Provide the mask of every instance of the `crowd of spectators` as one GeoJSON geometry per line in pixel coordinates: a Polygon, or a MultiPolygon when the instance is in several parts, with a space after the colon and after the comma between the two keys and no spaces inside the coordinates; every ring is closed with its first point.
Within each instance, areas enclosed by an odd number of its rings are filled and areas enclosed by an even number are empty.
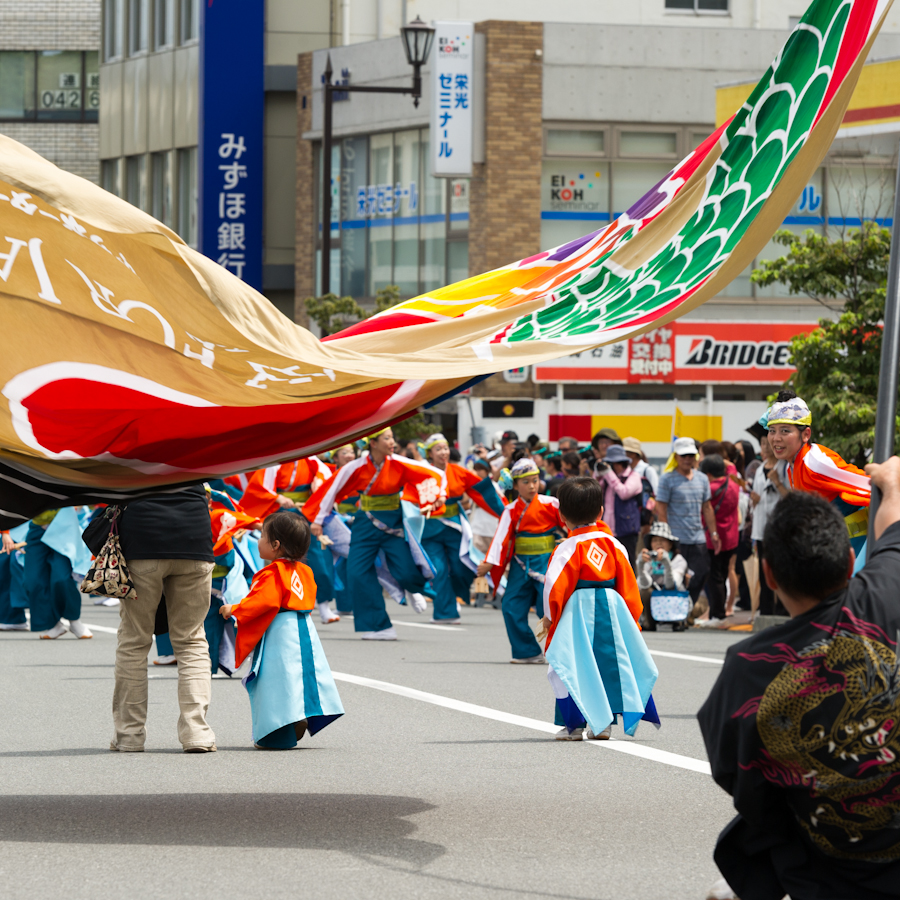
{"type": "MultiPolygon", "coordinates": [[[[586,446],[571,437],[560,438],[555,449],[534,433],[522,441],[514,430],[497,434],[491,446],[476,444],[463,461],[456,450],[451,451],[458,461],[498,482],[501,473],[523,457],[533,459],[541,474],[541,491],[554,497],[567,478],[589,475],[604,487],[604,521],[625,549],[638,575],[644,552],[651,552],[651,530],[658,524],[666,526],[666,535],[686,565],[683,577],[678,577],[678,590],[689,591],[692,608],[687,624],[718,627],[738,609],[768,615],[785,613],[759,572],[766,519],[787,490],[781,482],[764,431],[757,426],[749,432],[760,441],[759,454],[749,440],[698,442],[689,437],[676,438],[670,458],[658,468],[649,461],[639,439],[629,436],[621,437],[613,428],[601,427],[586,446]]],[[[476,547],[487,549],[497,521],[472,509],[471,522],[476,547]]],[[[411,458],[422,457],[416,440],[409,440],[400,451],[411,458]]],[[[647,612],[645,626],[655,627],[647,612]]]]}

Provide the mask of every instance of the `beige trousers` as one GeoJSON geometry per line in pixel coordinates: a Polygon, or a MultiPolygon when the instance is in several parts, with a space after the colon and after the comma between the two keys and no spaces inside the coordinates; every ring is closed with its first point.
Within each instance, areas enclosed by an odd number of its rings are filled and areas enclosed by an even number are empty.
{"type": "Polygon", "coordinates": [[[165,593],[171,642],[178,662],[178,697],[180,712],[177,728],[179,740],[184,748],[213,745],[216,738],[205,720],[211,693],[211,668],[204,624],[210,605],[212,562],[171,559],[129,560],[128,567],[137,592],[136,599],[122,601],[117,639],[113,712],[115,730],[114,747],[125,750],[141,750],[144,744],[148,701],[148,656],[151,648],[156,613],[161,597],[165,593]]]}

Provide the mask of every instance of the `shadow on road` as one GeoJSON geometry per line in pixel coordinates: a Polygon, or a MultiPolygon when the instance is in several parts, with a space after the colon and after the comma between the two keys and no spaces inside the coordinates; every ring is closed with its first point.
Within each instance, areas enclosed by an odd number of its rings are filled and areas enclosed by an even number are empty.
{"type": "Polygon", "coordinates": [[[390,858],[418,868],[428,865],[446,853],[444,846],[411,838],[418,828],[405,818],[437,808],[431,804],[413,797],[340,794],[229,794],[107,795],[44,796],[10,795],[0,797],[0,842],[62,843],[310,849],[343,851],[354,855],[390,858]]]}

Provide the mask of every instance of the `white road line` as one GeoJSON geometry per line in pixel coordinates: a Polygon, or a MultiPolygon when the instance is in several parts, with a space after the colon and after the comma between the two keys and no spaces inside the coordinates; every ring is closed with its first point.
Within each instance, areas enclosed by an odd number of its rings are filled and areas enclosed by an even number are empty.
{"type": "Polygon", "coordinates": [[[104,626],[87,623],[82,623],[87,627],[93,631],[111,634],[117,634],[117,629],[104,626]]]}
{"type": "MultiPolygon", "coordinates": [[[[550,734],[556,733],[560,728],[554,724],[442,696],[395,684],[333,671],[335,680],[363,686],[442,707],[550,734]]],[[[712,772],[708,762],[635,743],[616,740],[598,742],[592,741],[596,746],[708,775],[712,772]]]]}
{"type": "Polygon", "coordinates": [[[432,624],[412,622],[403,621],[394,619],[391,624],[406,626],[457,632],[467,630],[461,626],[445,626],[432,624]]]}
{"type": "Polygon", "coordinates": [[[650,649],[650,653],[655,656],[679,659],[690,661],[696,661],[709,663],[722,666],[725,660],[716,658],[662,651],[650,649]]]}
{"type": "MultiPolygon", "coordinates": [[[[390,683],[344,673],[332,672],[335,679],[458,711],[550,734],[558,732],[558,726],[538,720],[390,683]]],[[[708,775],[712,772],[707,762],[636,743],[617,740],[589,742],[595,746],[708,775]]],[[[721,665],[722,661],[711,658],[671,653],[663,651],[650,651],[656,655],[717,664],[721,665]]],[[[443,626],[395,621],[395,623],[419,627],[453,631],[464,630],[457,626],[443,626]]],[[[116,635],[117,630],[108,627],[83,623],[93,630],[116,635]]]]}

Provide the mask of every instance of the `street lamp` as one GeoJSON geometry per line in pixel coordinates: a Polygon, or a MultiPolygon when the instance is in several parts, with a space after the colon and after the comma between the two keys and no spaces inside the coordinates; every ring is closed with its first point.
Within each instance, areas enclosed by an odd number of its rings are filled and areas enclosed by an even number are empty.
{"type": "Polygon", "coordinates": [[[331,195],[333,108],[333,92],[338,91],[368,93],[411,94],[417,108],[421,94],[421,68],[427,61],[436,29],[424,23],[418,15],[415,20],[401,29],[401,36],[408,63],[413,67],[413,84],[408,87],[381,87],[358,85],[332,85],[333,68],[329,52],[327,59],[323,82],[324,102],[323,142],[322,249],[321,282],[323,294],[330,292],[331,210],[331,195]]]}

